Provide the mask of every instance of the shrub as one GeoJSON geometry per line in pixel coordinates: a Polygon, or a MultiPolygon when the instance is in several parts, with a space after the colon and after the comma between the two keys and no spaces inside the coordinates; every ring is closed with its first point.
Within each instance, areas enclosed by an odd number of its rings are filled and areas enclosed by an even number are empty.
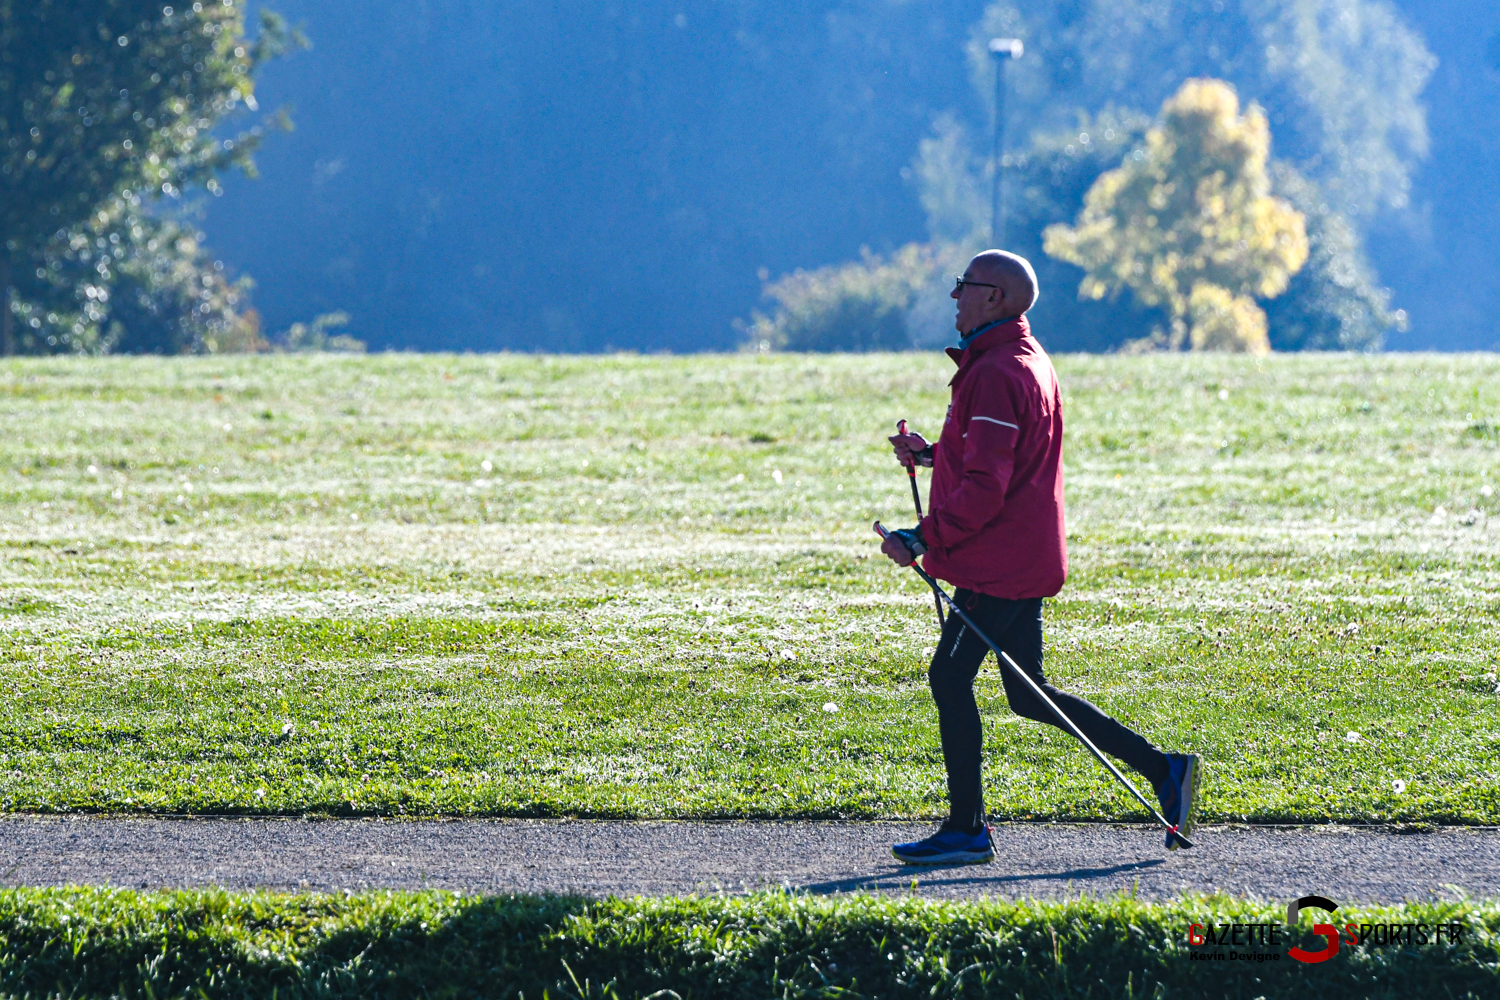
{"type": "Polygon", "coordinates": [[[294,323],[275,346],[282,350],[299,353],[318,352],[363,353],[368,349],[366,343],[346,334],[329,335],[328,330],[348,326],[349,316],[345,313],[340,312],[317,316],[311,323],[294,323]]]}
{"type": "Polygon", "coordinates": [[[766,285],[763,295],[777,304],[773,315],[754,313],[747,327],[747,345],[750,349],[817,352],[909,350],[914,347],[906,316],[917,290],[936,272],[938,257],[931,247],[911,243],[885,259],[862,248],[860,261],[808,271],[798,270],[766,285]]]}

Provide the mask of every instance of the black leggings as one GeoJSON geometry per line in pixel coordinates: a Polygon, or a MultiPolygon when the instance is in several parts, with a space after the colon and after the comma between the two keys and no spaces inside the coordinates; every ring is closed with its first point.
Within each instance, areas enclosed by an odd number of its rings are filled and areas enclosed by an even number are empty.
{"type": "MultiPolygon", "coordinates": [[[[951,611],[929,670],[929,683],[937,706],[950,802],[949,827],[976,833],[983,828],[985,815],[981,778],[983,732],[972,683],[990,648],[951,611]]],[[[1042,670],[1043,654],[1042,599],[1005,600],[958,589],[953,597],[980,629],[1038,683],[1045,693],[1099,749],[1120,759],[1148,780],[1153,788],[1168,779],[1169,769],[1167,758],[1145,738],[1111,718],[1083,698],[1060,691],[1047,682],[1042,670]]],[[[999,665],[1010,708],[1018,715],[1067,730],[1030,688],[1005,665],[999,665]]]]}

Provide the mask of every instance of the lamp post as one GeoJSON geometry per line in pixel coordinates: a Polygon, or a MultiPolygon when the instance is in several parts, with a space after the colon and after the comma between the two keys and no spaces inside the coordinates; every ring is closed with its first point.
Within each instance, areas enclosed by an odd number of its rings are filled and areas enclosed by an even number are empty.
{"type": "Polygon", "coordinates": [[[994,247],[1003,248],[1005,237],[1005,200],[1003,180],[1003,161],[1006,126],[1006,64],[1021,57],[1025,50],[1021,40],[1012,38],[992,38],[987,46],[995,64],[995,115],[993,157],[993,181],[991,233],[994,247]]]}

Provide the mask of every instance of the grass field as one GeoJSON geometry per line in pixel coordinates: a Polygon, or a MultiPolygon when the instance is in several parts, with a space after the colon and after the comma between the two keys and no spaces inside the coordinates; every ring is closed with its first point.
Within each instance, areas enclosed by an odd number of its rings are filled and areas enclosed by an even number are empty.
{"type": "MultiPolygon", "coordinates": [[[[941,757],[923,671],[936,626],[920,581],[879,558],[870,520],[909,524],[909,493],[883,439],[898,416],[932,432],[943,415],[950,364],[943,356],[532,357],[375,355],[199,359],[28,360],[0,363],[0,809],[11,810],[613,816],[935,816],[944,809],[941,757]]],[[[1500,518],[1500,356],[1062,357],[1072,579],[1048,609],[1049,673],[1169,747],[1203,753],[1210,772],[1202,803],[1206,819],[1500,823],[1500,518]]],[[[1069,738],[1009,714],[992,666],[980,676],[990,806],[1003,817],[1136,818],[1142,815],[1069,738]]]]}
{"type": "Polygon", "coordinates": [[[0,989],[9,997],[267,998],[325,997],[485,997],[617,1000],[624,998],[860,998],[990,996],[1068,998],[1218,997],[1227,1000],[1314,995],[1325,1000],[1430,997],[1481,1000],[1500,989],[1500,908],[1493,903],[1439,902],[1339,909],[1339,921],[1368,926],[1364,944],[1345,945],[1326,963],[1308,966],[1286,956],[1289,945],[1322,951],[1327,939],[1313,935],[1310,913],[1276,945],[1248,949],[1273,960],[1227,960],[1246,947],[1189,947],[1188,928],[1284,922],[1280,906],[1214,896],[1153,905],[1131,899],[950,903],[863,895],[826,899],[762,893],[734,898],[603,900],[464,896],[447,893],[371,893],[347,897],[213,891],[146,893],[96,888],[0,890],[0,989]],[[1391,946],[1374,925],[1419,924],[1427,939],[1391,946]],[[1438,924],[1448,931],[1440,943],[1433,940],[1438,924]]]}

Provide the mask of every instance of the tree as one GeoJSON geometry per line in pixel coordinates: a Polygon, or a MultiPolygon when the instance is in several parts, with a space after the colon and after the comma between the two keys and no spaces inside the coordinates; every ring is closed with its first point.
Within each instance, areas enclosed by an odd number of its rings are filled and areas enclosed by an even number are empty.
{"type": "MultiPolygon", "coordinates": [[[[1082,299],[1071,293],[1085,275],[1079,268],[1042,252],[1042,231],[1057,220],[1076,217],[1093,182],[1143,141],[1152,119],[1140,113],[1110,109],[1093,116],[1079,111],[1069,128],[1034,134],[1028,148],[1011,156],[1008,176],[1007,249],[1026,257],[1035,268],[1042,295],[1030,313],[1034,331],[1050,351],[1108,351],[1167,322],[1165,312],[1141,304],[1128,290],[1111,302],[1082,299]]],[[[931,137],[922,141],[911,172],[927,215],[929,233],[943,264],[939,280],[922,287],[908,321],[919,344],[935,346],[952,340],[951,272],[961,271],[972,254],[989,246],[990,178],[988,158],[976,156],[965,128],[953,115],[938,118],[931,137]]]]}
{"type": "Polygon", "coordinates": [[[247,308],[250,280],[228,281],[222,262],[212,260],[202,244],[203,236],[173,217],[153,214],[117,196],[77,227],[57,233],[39,253],[35,270],[18,274],[14,313],[20,325],[16,344],[22,354],[64,350],[80,353],[206,353],[265,349],[255,312],[247,308]]]}
{"type": "Polygon", "coordinates": [[[1304,215],[1310,248],[1307,263],[1294,275],[1285,292],[1266,305],[1271,347],[1276,350],[1379,350],[1389,329],[1404,328],[1405,312],[1389,310],[1390,291],[1378,286],[1373,271],[1362,253],[1357,233],[1342,215],[1331,207],[1326,195],[1288,163],[1272,163],[1273,190],[1304,215]]]}
{"type": "MultiPolygon", "coordinates": [[[[1034,329],[1050,351],[1107,351],[1171,326],[1166,310],[1145,305],[1127,288],[1111,301],[1054,292],[1075,289],[1086,276],[1081,268],[1043,252],[1042,231],[1059,219],[1076,218],[1095,179],[1144,144],[1151,119],[1133,112],[1107,111],[1095,116],[1081,113],[1069,129],[1035,134],[1028,149],[1013,156],[1009,176],[1008,248],[1030,259],[1035,268],[1043,294],[1031,313],[1034,329]]],[[[1331,204],[1328,195],[1284,161],[1272,161],[1272,192],[1304,214],[1309,244],[1309,259],[1282,294],[1264,305],[1273,350],[1378,350],[1386,332],[1403,319],[1389,310],[1389,292],[1379,287],[1353,227],[1331,204]]],[[[959,270],[966,256],[988,245],[987,159],[976,155],[962,125],[954,116],[941,116],[930,138],[923,140],[912,171],[936,246],[955,248],[946,255],[959,270]]],[[[936,282],[919,293],[916,311],[907,319],[917,341],[947,342],[952,308],[947,285],[936,282]]]]}
{"type": "MultiPolygon", "coordinates": [[[[259,139],[259,129],[224,142],[212,136],[213,126],[243,105],[254,111],[253,76],[257,66],[282,50],[290,37],[276,17],[266,14],[258,41],[245,39],[242,9],[232,0],[197,1],[178,10],[154,0],[0,0],[0,354],[99,349],[113,281],[120,275],[161,291],[145,255],[181,251],[180,263],[202,262],[197,243],[149,210],[157,198],[175,199],[194,184],[218,194],[216,174],[233,165],[253,172],[250,154],[259,139]],[[80,284],[66,280],[80,269],[87,280],[80,284]]],[[[184,305],[199,317],[212,313],[215,298],[234,306],[209,274],[194,274],[199,288],[184,305]]]]}
{"type": "Polygon", "coordinates": [[[1146,147],[1130,154],[1121,166],[1100,176],[1089,192],[1076,226],[1050,226],[1043,235],[1046,252],[1086,270],[1079,294],[1096,300],[1128,288],[1146,305],[1164,305],[1172,316],[1168,346],[1269,351],[1264,314],[1250,297],[1274,298],[1308,259],[1308,243],[1302,215],[1285,202],[1271,196],[1267,164],[1271,134],[1264,115],[1253,104],[1242,117],[1236,92],[1219,80],[1191,80],[1164,104],[1158,125],[1146,133],[1146,147]]]}
{"type": "Polygon", "coordinates": [[[1437,63],[1418,34],[1403,21],[1398,6],[1375,0],[1216,0],[1212,3],[1163,3],[1158,0],[1070,0],[1064,3],[1026,4],[1013,0],[994,0],[974,28],[968,48],[973,84],[986,105],[993,91],[993,64],[985,45],[994,35],[1023,38],[1027,54],[1009,69],[1012,93],[1007,107],[1014,136],[1069,127],[1078,109],[1156,108],[1188,78],[1221,78],[1264,108],[1278,135],[1278,154],[1322,187],[1329,205],[1349,219],[1364,220],[1382,207],[1404,208],[1413,171],[1429,146],[1422,92],[1437,63]]]}
{"type": "MultiPolygon", "coordinates": [[[[1212,4],[1162,4],[1144,0],[1083,0],[1030,6],[995,0],[970,33],[971,76],[976,95],[987,111],[994,91],[993,64],[985,45],[993,35],[1016,35],[1026,40],[1026,55],[1009,67],[1010,166],[1007,247],[1030,258],[1044,290],[1033,314],[1038,332],[1051,350],[1105,350],[1171,325],[1169,312],[1141,301],[1127,285],[1106,301],[1049,293],[1079,284],[1083,271],[1040,250],[1046,226],[1078,215],[1091,182],[1144,141],[1136,108],[1156,108],[1189,77],[1222,77],[1261,106],[1276,129],[1277,157],[1271,191],[1305,214],[1311,256],[1284,293],[1266,305],[1270,343],[1280,349],[1374,349],[1396,322],[1363,251],[1359,229],[1378,208],[1404,206],[1411,172],[1426,149],[1426,124],[1420,94],[1435,61],[1394,10],[1375,0],[1229,0],[1212,4]]],[[[989,157],[975,155],[961,115],[939,114],[911,169],[935,241],[958,240],[968,252],[988,244],[989,157]]],[[[919,327],[941,328],[945,290],[932,286],[918,295],[919,327]]],[[[896,17],[878,5],[868,11],[873,19],[896,17]]]]}

